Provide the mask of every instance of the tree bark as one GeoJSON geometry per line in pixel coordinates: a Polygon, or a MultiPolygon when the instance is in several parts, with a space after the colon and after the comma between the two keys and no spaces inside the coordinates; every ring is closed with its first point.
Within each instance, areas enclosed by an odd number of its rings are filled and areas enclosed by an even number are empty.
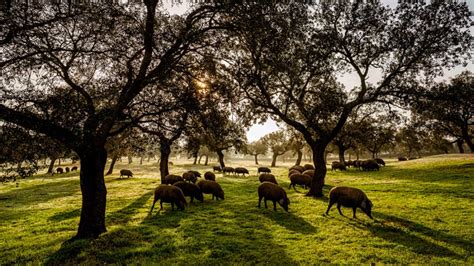
{"type": "Polygon", "coordinates": [[[316,145],[311,147],[313,152],[313,163],[315,167],[315,173],[312,180],[311,187],[309,191],[306,195],[316,197],[323,197],[323,187],[325,183],[325,178],[327,167],[326,169],[325,154],[325,146],[321,145],[316,145]]]}
{"type": "Polygon", "coordinates": [[[144,156],[142,156],[144,155],[140,156],[140,165],[144,164],[143,163],[144,156]]]}
{"type": "Polygon", "coordinates": [[[58,165],[61,166],[61,158],[58,158],[58,165]]]}
{"type": "Polygon", "coordinates": [[[51,158],[51,161],[49,166],[48,169],[47,173],[53,173],[54,164],[56,160],[56,158],[51,158]]]}
{"type": "Polygon", "coordinates": [[[107,172],[105,175],[108,176],[106,175],[111,175],[113,172],[114,167],[117,160],[118,160],[118,156],[116,155],[114,155],[112,159],[111,163],[107,172]]]}
{"type": "Polygon", "coordinates": [[[198,156],[196,154],[194,157],[193,165],[196,165],[197,163],[198,156]]]}
{"type": "Polygon", "coordinates": [[[169,157],[171,153],[171,146],[169,143],[165,142],[160,142],[160,169],[161,183],[163,183],[164,179],[168,174],[169,176],[169,157]]]}
{"type": "Polygon", "coordinates": [[[204,165],[207,166],[208,165],[208,161],[209,157],[207,153],[205,156],[205,161],[204,165]]]}
{"type": "Polygon", "coordinates": [[[133,161],[132,156],[128,156],[128,164],[131,164],[133,161]]]}
{"type": "Polygon", "coordinates": [[[219,150],[217,151],[216,151],[221,168],[224,168],[225,166],[224,159],[224,155],[222,151],[223,150],[219,150]]]}
{"type": "Polygon", "coordinates": [[[201,164],[202,157],[205,155],[201,154],[199,157],[198,164],[201,164]]]}
{"type": "Polygon", "coordinates": [[[278,155],[275,153],[272,155],[272,160],[271,167],[275,167],[276,165],[276,160],[278,155]]]}
{"type": "Polygon", "coordinates": [[[107,153],[104,147],[97,147],[93,142],[84,147],[84,151],[80,153],[80,183],[82,195],[82,207],[78,231],[75,238],[95,238],[106,231],[105,221],[106,203],[106,196],[107,192],[104,180],[104,171],[107,157],[107,153]]]}
{"type": "Polygon", "coordinates": [[[256,154],[254,155],[255,163],[257,166],[258,164],[258,154],[256,154]]]}
{"type": "Polygon", "coordinates": [[[463,140],[459,139],[455,141],[457,142],[456,143],[458,147],[459,151],[459,153],[465,153],[464,151],[463,144],[463,140]]]}

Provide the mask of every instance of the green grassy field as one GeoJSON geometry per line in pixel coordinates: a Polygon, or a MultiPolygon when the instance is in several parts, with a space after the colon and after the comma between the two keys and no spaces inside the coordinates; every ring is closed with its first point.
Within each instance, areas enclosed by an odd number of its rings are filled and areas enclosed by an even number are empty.
{"type": "MultiPolygon", "coordinates": [[[[271,209],[257,209],[257,188],[259,184],[255,166],[250,162],[229,162],[230,166],[248,166],[251,176],[239,177],[217,175],[217,181],[222,185],[226,197],[224,201],[211,201],[210,195],[205,195],[205,203],[195,202],[183,211],[171,211],[170,204],[164,204],[163,212],[149,214],[153,190],[159,183],[157,164],[132,165],[118,164],[114,174],[106,178],[108,191],[107,214],[108,232],[95,240],[62,244],[74,235],[79,221],[81,201],[78,173],[49,176],[39,175],[20,182],[17,188],[15,183],[0,184],[0,264],[23,263],[45,263],[49,264],[76,263],[139,263],[150,262],[164,264],[253,264],[257,263],[280,264],[339,263],[429,263],[474,264],[474,159],[473,155],[434,156],[407,162],[390,162],[378,172],[363,172],[352,169],[346,172],[327,172],[325,195],[332,186],[340,185],[357,187],[365,191],[374,204],[372,221],[359,210],[357,219],[351,219],[351,209],[342,209],[347,217],[340,216],[334,206],[329,216],[322,216],[327,206],[327,198],[317,199],[305,197],[303,189],[288,191],[287,165],[271,169],[287,192],[291,201],[289,214],[280,208],[275,212],[271,209]],[[128,179],[118,179],[119,168],[130,168],[136,177],[128,179]]],[[[180,174],[187,168],[206,172],[211,166],[174,165],[170,172],[180,174]]]]}

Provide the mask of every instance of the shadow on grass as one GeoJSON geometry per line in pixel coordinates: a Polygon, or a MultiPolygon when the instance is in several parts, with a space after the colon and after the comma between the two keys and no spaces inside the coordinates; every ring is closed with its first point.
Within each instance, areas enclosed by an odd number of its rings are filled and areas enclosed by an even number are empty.
{"type": "Polygon", "coordinates": [[[44,264],[47,265],[61,265],[70,264],[67,262],[73,262],[72,264],[80,263],[81,260],[78,259],[79,254],[90,247],[91,240],[76,240],[74,241],[67,241],[62,244],[59,250],[54,253],[48,257],[44,264]]]}
{"type": "Polygon", "coordinates": [[[48,218],[49,221],[53,221],[57,222],[73,218],[79,217],[81,213],[81,209],[74,209],[74,210],[62,212],[57,213],[54,215],[48,218]]]}
{"type": "Polygon", "coordinates": [[[437,244],[425,239],[425,237],[431,238],[433,240],[460,247],[468,253],[474,249],[474,244],[470,242],[455,236],[447,234],[443,232],[429,228],[421,224],[417,223],[398,217],[376,212],[372,214],[377,220],[373,223],[362,224],[353,226],[360,227],[363,225],[374,235],[388,241],[402,245],[409,248],[417,253],[441,257],[453,257],[460,258],[464,257],[443,246],[437,244]],[[423,235],[423,238],[418,235],[423,235]]]}
{"type": "MultiPolygon", "coordinates": [[[[269,211],[264,211],[264,207],[262,205],[262,210],[261,215],[272,220],[272,221],[281,226],[284,227],[288,230],[304,234],[311,234],[317,232],[317,228],[312,225],[302,218],[292,213],[291,210],[287,213],[279,206],[277,206],[277,211],[273,211],[273,205],[270,200],[268,205],[269,209],[266,209],[269,211]]],[[[291,207],[291,203],[289,206],[291,207]]]]}
{"type": "Polygon", "coordinates": [[[121,223],[119,224],[124,224],[130,221],[135,214],[138,213],[139,209],[143,207],[148,200],[153,194],[153,192],[151,191],[144,194],[125,207],[108,215],[107,214],[108,223],[114,224],[121,223]]]}

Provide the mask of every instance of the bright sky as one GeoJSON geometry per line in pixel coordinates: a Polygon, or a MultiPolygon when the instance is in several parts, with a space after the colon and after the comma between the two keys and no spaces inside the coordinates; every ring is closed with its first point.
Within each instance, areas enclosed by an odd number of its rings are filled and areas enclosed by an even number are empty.
{"type": "MultiPolygon", "coordinates": [[[[265,123],[261,124],[255,124],[248,129],[247,134],[247,138],[249,142],[257,140],[263,136],[279,129],[275,121],[269,118],[265,123]]],[[[189,7],[188,1],[181,1],[184,2],[180,4],[175,1],[163,1],[163,7],[167,9],[172,13],[177,14],[183,14],[189,7]]],[[[439,80],[448,79],[466,70],[474,71],[474,62],[465,67],[457,67],[445,73],[444,77],[439,80]]],[[[348,88],[352,88],[354,84],[358,84],[358,78],[355,74],[353,75],[346,75],[340,78],[340,81],[348,88]]],[[[470,9],[474,14],[474,0],[459,0],[462,2],[466,2],[470,9]]],[[[399,0],[382,0],[382,2],[390,6],[396,6],[399,0]]],[[[372,76],[371,80],[379,80],[380,76],[376,74],[372,76]]],[[[471,32],[474,33],[474,25],[471,29],[471,32]]],[[[470,17],[474,20],[473,16],[470,17]]]]}

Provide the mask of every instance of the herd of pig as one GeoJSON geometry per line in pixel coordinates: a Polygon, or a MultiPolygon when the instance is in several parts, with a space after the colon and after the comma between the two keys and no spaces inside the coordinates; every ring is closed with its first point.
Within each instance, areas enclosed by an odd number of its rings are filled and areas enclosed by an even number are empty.
{"type": "MultiPolygon", "coordinates": [[[[180,210],[184,210],[187,205],[186,197],[190,197],[190,203],[195,199],[204,202],[204,194],[211,194],[213,199],[219,200],[220,199],[224,200],[224,191],[216,179],[214,172],[209,171],[204,174],[204,179],[201,179],[201,174],[197,171],[187,171],[180,176],[171,174],[166,176],[160,186],[155,189],[153,203],[150,212],[152,212],[157,201],[160,201],[160,212],[163,208],[163,203],[170,203],[173,211],[175,206],[180,210]]],[[[345,187],[333,187],[329,193],[329,203],[325,214],[328,215],[332,206],[336,204],[338,211],[342,216],[341,206],[353,208],[353,217],[356,218],[356,210],[359,208],[372,219],[371,210],[373,205],[364,192],[357,188],[345,187]]],[[[259,167],[257,173],[259,177],[260,184],[257,190],[259,199],[258,206],[260,209],[262,198],[267,209],[267,201],[272,201],[275,212],[277,203],[287,212],[290,201],[285,190],[280,186],[268,167],[259,167]]],[[[307,164],[303,166],[294,166],[289,169],[288,176],[290,180],[289,190],[292,186],[296,190],[296,185],[306,188],[311,187],[311,182],[315,171],[313,165],[307,164]]],[[[215,166],[212,171],[237,174],[249,174],[248,170],[242,167],[233,168],[229,167],[222,168],[215,166]]],[[[129,170],[123,168],[120,172],[120,177],[133,177],[133,173],[129,170]]],[[[361,164],[367,162],[363,160],[361,164]]],[[[333,170],[335,164],[333,161],[333,170]]]]}

